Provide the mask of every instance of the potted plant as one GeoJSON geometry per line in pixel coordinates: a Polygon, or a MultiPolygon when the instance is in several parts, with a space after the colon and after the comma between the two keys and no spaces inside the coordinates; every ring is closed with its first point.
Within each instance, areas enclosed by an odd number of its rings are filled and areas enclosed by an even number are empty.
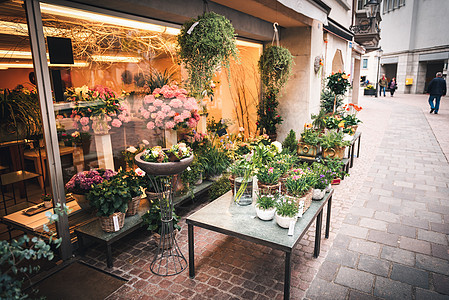
{"type": "Polygon", "coordinates": [[[272,141],[276,140],[276,125],[281,124],[283,120],[277,110],[279,104],[278,99],[281,90],[287,81],[290,74],[293,62],[293,57],[288,49],[283,47],[270,45],[272,46],[267,46],[259,60],[258,64],[263,86],[264,93],[263,98],[258,107],[258,120],[256,124],[258,129],[267,133],[272,141]]]}
{"type": "Polygon", "coordinates": [[[312,165],[312,169],[315,174],[317,174],[324,175],[324,179],[327,183],[327,185],[324,189],[325,192],[329,192],[331,189],[331,183],[335,176],[335,172],[334,172],[326,165],[324,163],[314,162],[312,165]]]}
{"type": "Polygon", "coordinates": [[[49,194],[43,194],[41,197],[41,199],[43,202],[45,208],[51,208],[53,204],[52,200],[52,196],[49,194]]]}
{"type": "Polygon", "coordinates": [[[318,131],[320,132],[324,132],[325,127],[326,129],[326,124],[325,120],[326,116],[326,110],[322,108],[317,115],[313,114],[311,115],[312,123],[313,127],[318,131]]]}
{"type": "Polygon", "coordinates": [[[294,130],[292,128],[289,133],[285,139],[282,144],[283,150],[284,153],[288,153],[295,154],[297,151],[298,146],[297,143],[296,134],[294,130]]]}
{"type": "Polygon", "coordinates": [[[222,173],[225,172],[230,164],[230,160],[224,151],[217,147],[212,145],[208,145],[198,153],[199,161],[203,165],[206,176],[210,179],[214,181],[218,180],[222,173]]]}
{"type": "Polygon", "coordinates": [[[303,208],[304,213],[310,206],[312,201],[312,188],[315,184],[316,178],[314,174],[308,169],[296,169],[291,171],[291,175],[287,178],[285,182],[286,190],[286,198],[290,198],[294,201],[299,205],[301,202],[304,203],[303,208]]]}
{"type": "Polygon", "coordinates": [[[190,193],[192,198],[194,197],[192,185],[200,185],[202,182],[202,174],[203,168],[196,157],[195,157],[191,165],[187,167],[181,175],[181,179],[184,185],[190,193]]]}
{"type": "Polygon", "coordinates": [[[315,131],[313,128],[311,123],[306,123],[304,126],[304,131],[301,135],[300,142],[299,140],[298,147],[298,155],[303,156],[311,157],[315,157],[317,155],[318,151],[319,136],[319,132],[315,131]]]}
{"type": "Polygon", "coordinates": [[[120,230],[124,226],[125,214],[128,208],[128,203],[132,198],[129,188],[121,176],[116,176],[108,180],[106,180],[101,183],[94,185],[87,195],[87,198],[90,202],[92,207],[94,207],[97,211],[97,215],[100,219],[101,228],[107,232],[115,232],[120,230]]]}
{"type": "Polygon", "coordinates": [[[126,212],[126,216],[132,216],[136,214],[140,205],[143,193],[143,187],[142,189],[143,182],[143,178],[144,174],[138,174],[134,171],[127,171],[121,170],[114,176],[120,178],[123,182],[128,188],[131,195],[131,198],[128,203],[128,209],[126,212]]]}
{"type": "Polygon", "coordinates": [[[368,84],[364,89],[364,95],[374,96],[376,95],[376,91],[375,88],[372,84],[368,84]]]}
{"type": "Polygon", "coordinates": [[[291,222],[296,223],[297,217],[302,217],[302,207],[297,204],[293,199],[281,197],[277,203],[276,201],[276,209],[275,218],[276,222],[280,227],[285,228],[289,228],[291,222]]]}
{"type": "Polygon", "coordinates": [[[346,75],[344,71],[339,70],[339,71],[335,73],[333,71],[332,74],[327,77],[327,86],[329,89],[334,95],[333,112],[335,113],[337,109],[337,98],[344,95],[348,89],[351,85],[349,80],[350,76],[350,74],[346,75]]]}
{"type": "Polygon", "coordinates": [[[345,147],[350,145],[351,141],[344,140],[344,132],[337,132],[330,129],[326,134],[322,135],[319,139],[320,144],[323,149],[323,158],[337,158],[342,159],[345,154],[345,147]]]}
{"type": "Polygon", "coordinates": [[[86,200],[86,194],[91,190],[94,185],[102,183],[105,180],[109,180],[117,173],[113,171],[108,169],[92,169],[88,171],[83,171],[76,174],[66,183],[65,187],[67,192],[71,193],[74,198],[79,206],[83,209],[90,209],[90,202],[86,200]]]}
{"type": "Polygon", "coordinates": [[[279,197],[279,193],[273,194],[275,195],[270,194],[266,194],[259,192],[255,194],[257,198],[255,208],[257,216],[262,220],[266,221],[271,220],[273,219],[275,214],[276,208],[276,204],[279,197]]]}
{"type": "Polygon", "coordinates": [[[279,180],[282,174],[281,170],[277,168],[275,163],[271,163],[269,166],[263,165],[258,168],[257,175],[258,184],[259,192],[265,194],[275,194],[276,192],[280,192],[280,184],[279,180]]]}
{"type": "Polygon", "coordinates": [[[343,106],[344,110],[344,115],[342,119],[343,122],[344,120],[345,126],[343,132],[350,135],[354,135],[357,129],[359,123],[363,122],[362,121],[356,117],[357,113],[363,108],[352,103],[350,103],[343,106]]]}
{"type": "Polygon", "coordinates": [[[332,173],[332,177],[331,184],[340,184],[341,180],[344,176],[349,176],[349,175],[344,169],[344,164],[342,160],[343,159],[335,158],[325,158],[325,163],[328,168],[332,173]]]}
{"type": "Polygon", "coordinates": [[[214,75],[218,68],[222,66],[229,70],[230,61],[231,57],[238,59],[238,51],[236,45],[236,35],[233,27],[230,21],[223,16],[212,12],[207,12],[197,18],[189,20],[183,24],[181,31],[177,38],[179,47],[178,55],[187,68],[189,80],[188,82],[191,94],[199,101],[208,96],[213,96],[213,90],[211,83],[214,75]]]}
{"type": "Polygon", "coordinates": [[[316,179],[315,183],[313,187],[313,191],[312,200],[322,200],[326,193],[326,189],[330,183],[327,179],[325,175],[315,171],[316,179]]]}

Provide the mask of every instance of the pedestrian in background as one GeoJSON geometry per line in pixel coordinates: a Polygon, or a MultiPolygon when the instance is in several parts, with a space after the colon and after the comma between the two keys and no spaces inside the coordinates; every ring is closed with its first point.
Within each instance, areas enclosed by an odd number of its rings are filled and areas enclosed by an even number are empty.
{"type": "Polygon", "coordinates": [[[429,113],[435,112],[433,113],[438,114],[441,96],[445,96],[446,94],[446,81],[442,78],[442,74],[443,73],[440,72],[436,73],[436,78],[432,79],[432,80],[429,84],[427,89],[427,93],[430,94],[428,101],[431,109],[429,113]],[[434,101],[435,99],[435,103],[434,105],[434,101]]]}
{"type": "Polygon", "coordinates": [[[397,84],[395,78],[396,77],[393,77],[388,85],[391,96],[392,98],[394,94],[394,93],[397,88],[397,84]]]}
{"type": "Polygon", "coordinates": [[[388,81],[386,77],[385,78],[385,74],[383,74],[381,79],[379,79],[379,95],[380,97],[383,90],[384,97],[386,96],[385,93],[386,93],[386,89],[388,85],[388,81]]]}

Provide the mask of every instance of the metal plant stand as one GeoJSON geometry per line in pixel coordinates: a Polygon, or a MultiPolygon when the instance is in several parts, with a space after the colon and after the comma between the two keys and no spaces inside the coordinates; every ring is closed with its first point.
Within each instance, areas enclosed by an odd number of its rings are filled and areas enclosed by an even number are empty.
{"type": "Polygon", "coordinates": [[[161,220],[162,222],[160,238],[158,248],[150,267],[151,270],[154,274],[162,276],[169,276],[178,274],[187,268],[187,261],[181,251],[175,238],[175,232],[173,224],[173,197],[174,189],[177,185],[180,176],[156,176],[148,175],[158,195],[159,204],[161,213],[161,220]]]}
{"type": "Polygon", "coordinates": [[[178,162],[156,163],[146,162],[140,159],[141,153],[135,157],[136,164],[145,171],[157,193],[161,212],[161,219],[162,223],[161,232],[158,248],[150,267],[151,270],[154,274],[162,276],[170,276],[178,274],[187,268],[187,261],[180,250],[175,237],[175,233],[173,223],[173,198],[174,190],[177,185],[180,175],[190,164],[193,160],[193,155],[178,162]]]}

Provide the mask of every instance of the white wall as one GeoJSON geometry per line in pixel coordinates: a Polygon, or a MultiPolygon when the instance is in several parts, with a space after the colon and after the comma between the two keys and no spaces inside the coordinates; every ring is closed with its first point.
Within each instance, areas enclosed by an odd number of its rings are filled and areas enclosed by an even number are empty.
{"type": "Polygon", "coordinates": [[[329,16],[329,17],[337,22],[341,25],[347,28],[351,25],[352,11],[352,0],[323,0],[324,3],[328,5],[331,9],[329,16]]]}
{"type": "Polygon", "coordinates": [[[419,1],[415,0],[418,4],[418,9],[417,20],[414,44],[414,49],[428,48],[431,47],[449,44],[449,35],[448,31],[449,27],[449,1],[445,0],[423,0],[419,1]]]}

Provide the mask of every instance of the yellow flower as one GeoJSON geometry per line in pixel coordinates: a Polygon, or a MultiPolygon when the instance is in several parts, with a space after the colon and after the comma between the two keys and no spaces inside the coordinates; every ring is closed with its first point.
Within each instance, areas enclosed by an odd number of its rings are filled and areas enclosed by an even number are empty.
{"type": "Polygon", "coordinates": [[[345,127],[345,121],[341,121],[338,125],[339,128],[341,128],[345,127]]]}

